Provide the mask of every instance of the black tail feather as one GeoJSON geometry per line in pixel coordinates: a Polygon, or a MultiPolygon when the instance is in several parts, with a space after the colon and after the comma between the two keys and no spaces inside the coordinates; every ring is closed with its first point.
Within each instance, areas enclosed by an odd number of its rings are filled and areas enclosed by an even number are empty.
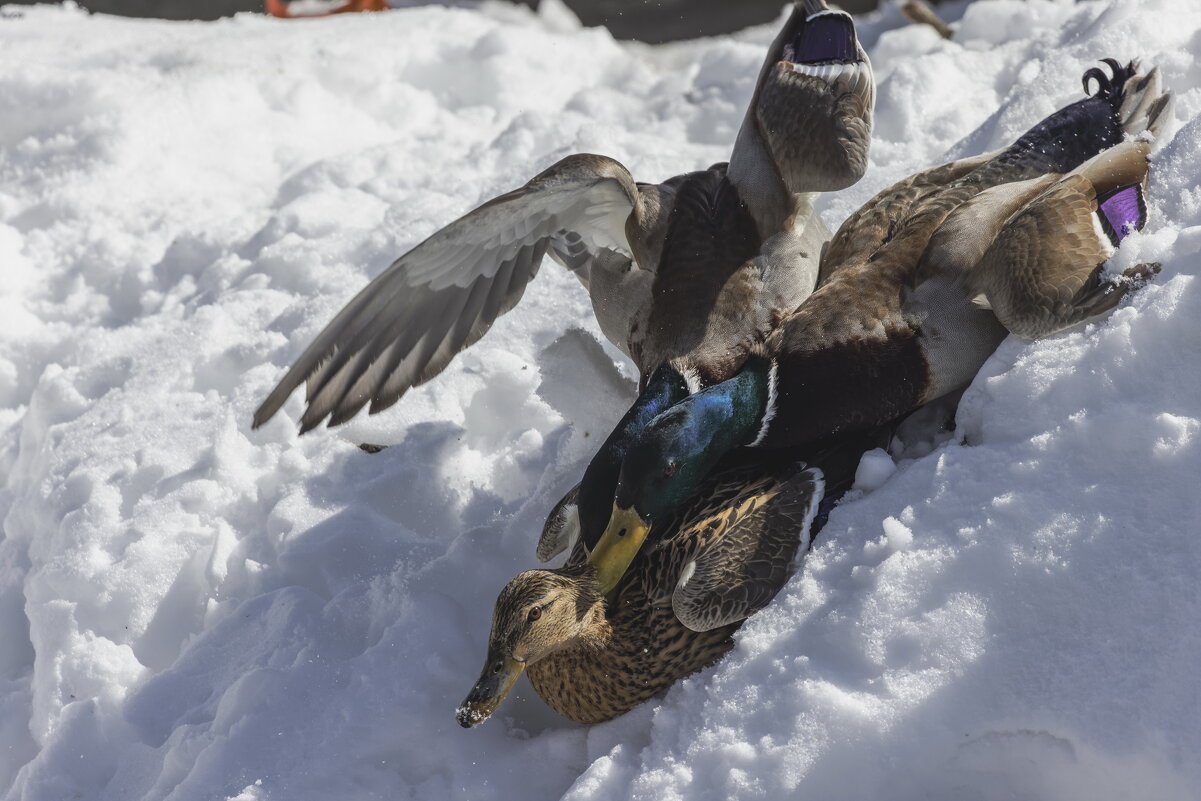
{"type": "Polygon", "coordinates": [[[1134,60],[1124,65],[1112,58],[1103,59],[1111,74],[1098,67],[1091,68],[1083,74],[1082,81],[1087,97],[1053,113],[1028,131],[993,162],[1009,170],[1016,170],[1028,177],[1049,173],[1067,173],[1098,153],[1123,141],[1124,133],[1119,112],[1125,99],[1129,84],[1138,74],[1138,64],[1134,60]],[[1096,86],[1096,92],[1088,91],[1094,82],[1096,86]]]}
{"type": "Polygon", "coordinates": [[[1123,96],[1122,90],[1127,82],[1137,71],[1137,61],[1128,62],[1124,67],[1116,59],[1106,58],[1100,61],[1111,69],[1112,76],[1107,76],[1103,70],[1097,67],[1091,68],[1084,73],[1082,80],[1083,88],[1086,95],[1093,97],[1098,96],[1110,101],[1115,110],[1120,107],[1123,96]],[[1098,87],[1096,92],[1090,91],[1089,86],[1090,80],[1096,80],[1098,87]]]}

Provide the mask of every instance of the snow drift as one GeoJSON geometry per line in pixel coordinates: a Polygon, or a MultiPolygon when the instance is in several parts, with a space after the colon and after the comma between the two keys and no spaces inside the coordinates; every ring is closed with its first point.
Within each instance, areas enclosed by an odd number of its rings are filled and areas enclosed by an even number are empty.
{"type": "Polygon", "coordinates": [[[540,523],[633,395],[629,369],[597,332],[582,288],[548,264],[519,307],[440,377],[384,414],[297,439],[298,396],[260,432],[249,432],[250,413],[308,341],[367,279],[446,221],[573,151],[606,152],[653,181],[726,158],[772,29],[658,48],[615,43],[603,30],[579,30],[562,11],[423,8],[366,17],[291,23],[248,17],[202,25],[120,20],[44,6],[0,13],[0,791],[4,799],[541,799],[908,798],[1187,799],[1201,786],[1201,592],[1201,323],[1201,191],[1201,10],[1172,0],[1073,2],[980,0],[964,9],[952,42],[887,11],[860,26],[880,83],[871,169],[860,185],[822,202],[832,226],[878,189],[937,160],[999,147],[1080,92],[1079,75],[1105,55],[1157,63],[1177,97],[1175,119],[1153,164],[1150,226],[1123,244],[1121,262],[1161,261],[1163,273],[1107,319],[1034,344],[1008,339],[961,400],[952,437],[909,436],[895,455],[870,454],[854,495],[836,509],[804,569],[768,609],[746,624],[728,658],[619,720],[587,729],[564,722],[522,685],[488,725],[464,733],[452,711],[477,674],[496,591],[528,565],[540,523]],[[358,442],[395,445],[372,456],[358,442]]]}

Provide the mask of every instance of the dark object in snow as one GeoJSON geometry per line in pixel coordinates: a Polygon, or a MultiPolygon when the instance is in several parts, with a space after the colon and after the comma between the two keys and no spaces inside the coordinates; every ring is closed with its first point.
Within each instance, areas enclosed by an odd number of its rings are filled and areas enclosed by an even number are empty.
{"type": "Polygon", "coordinates": [[[943,39],[952,39],[953,31],[937,14],[932,7],[922,0],[908,0],[900,7],[904,16],[914,23],[929,25],[937,31],[943,39]]]}

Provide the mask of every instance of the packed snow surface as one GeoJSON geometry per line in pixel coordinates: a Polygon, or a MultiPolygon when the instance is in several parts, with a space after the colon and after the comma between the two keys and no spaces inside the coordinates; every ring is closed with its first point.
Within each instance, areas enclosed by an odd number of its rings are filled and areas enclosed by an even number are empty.
{"type": "Polygon", "coordinates": [[[464,732],[452,714],[481,668],[492,602],[505,580],[530,565],[542,520],[633,395],[629,366],[598,334],[584,290],[549,263],[517,309],[441,376],[384,414],[297,438],[300,393],[262,431],[249,431],[250,413],[311,338],[370,277],[442,224],[575,150],[615,155],[646,181],[726,159],[772,28],[661,48],[615,43],[604,30],[578,30],[560,7],[542,16],[497,5],[286,22],[248,16],[204,25],[122,20],[48,6],[0,12],[0,796],[8,801],[488,799],[1189,799],[1201,788],[1201,280],[1201,6],[1176,0],[1069,2],[982,0],[947,10],[958,29],[950,42],[888,10],[860,25],[880,82],[871,169],[861,184],[821,203],[832,226],[882,186],[942,159],[994,149],[1081,93],[1079,76],[1103,56],[1157,63],[1177,97],[1174,120],[1154,161],[1150,226],[1124,243],[1121,262],[1161,261],[1162,274],[1105,320],[1033,344],[1008,339],[960,400],[953,435],[909,438],[867,457],[852,495],[836,509],[804,568],[769,608],[747,623],[727,659],[615,722],[587,728],[560,720],[524,684],[487,725],[464,732]],[[371,456],[358,442],[394,445],[371,456]]]}

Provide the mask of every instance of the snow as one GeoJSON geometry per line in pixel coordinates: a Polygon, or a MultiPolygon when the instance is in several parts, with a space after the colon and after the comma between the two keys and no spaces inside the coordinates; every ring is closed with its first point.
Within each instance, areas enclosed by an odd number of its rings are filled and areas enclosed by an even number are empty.
{"type": "Polygon", "coordinates": [[[584,292],[549,264],[516,310],[441,376],[384,414],[297,439],[298,395],[261,431],[248,430],[252,410],[313,335],[370,276],[446,221],[574,150],[610,153],[648,180],[726,159],[772,25],[727,37],[655,48],[615,43],[604,31],[577,29],[559,6],[543,17],[497,4],[290,22],[248,16],[206,24],[121,20],[58,7],[5,8],[0,26],[0,797],[6,800],[607,799],[623,798],[1188,799],[1201,784],[1201,627],[1201,497],[1201,280],[1201,195],[1194,180],[1201,148],[1201,9],[1175,0],[982,0],[948,10],[959,31],[947,42],[889,9],[860,26],[880,81],[871,170],[861,183],[820,206],[833,226],[880,187],[941,159],[996,148],[1080,93],[1079,76],[1101,56],[1140,57],[1161,67],[1176,96],[1176,120],[1154,162],[1149,230],[1124,242],[1119,262],[1161,261],[1162,275],[1106,319],[1034,344],[1008,339],[961,398],[954,435],[903,434],[892,454],[872,453],[797,578],[744,628],[726,660],[616,721],[587,729],[558,719],[523,683],[487,725],[463,732],[452,713],[479,671],[495,592],[532,559],[540,523],[633,395],[630,366],[600,336],[584,292]],[[394,445],[372,456],[359,442],[394,445]]]}
{"type": "Polygon", "coordinates": [[[869,451],[863,455],[857,469],[853,489],[868,491],[877,489],[885,484],[888,479],[896,470],[896,465],[891,455],[885,450],[881,448],[869,451]]]}

